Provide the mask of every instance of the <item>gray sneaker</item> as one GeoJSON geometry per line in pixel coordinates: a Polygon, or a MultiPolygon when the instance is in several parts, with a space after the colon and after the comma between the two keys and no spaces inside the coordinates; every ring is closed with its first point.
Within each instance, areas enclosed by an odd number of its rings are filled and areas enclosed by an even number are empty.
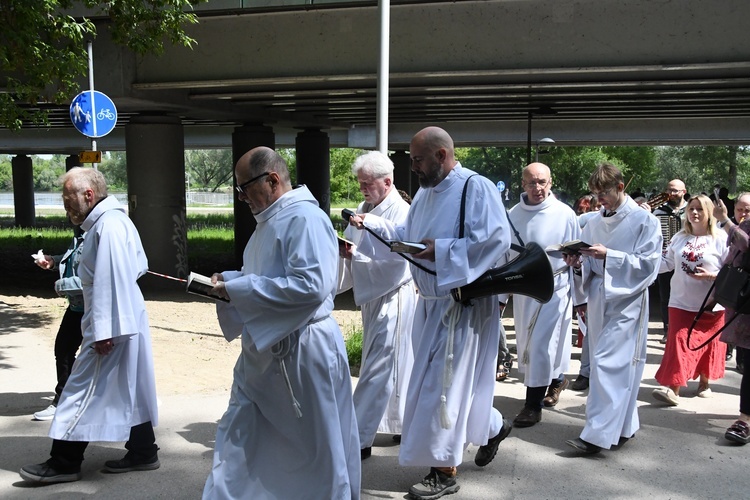
{"type": "Polygon", "coordinates": [[[410,487],[409,494],[413,499],[422,500],[431,500],[439,498],[445,495],[454,493],[459,490],[459,486],[456,481],[456,477],[448,475],[435,468],[431,468],[429,474],[420,482],[410,487]]]}
{"type": "Polygon", "coordinates": [[[56,412],[56,405],[50,405],[45,409],[37,412],[33,414],[34,420],[41,421],[48,421],[53,419],[56,412]]]}

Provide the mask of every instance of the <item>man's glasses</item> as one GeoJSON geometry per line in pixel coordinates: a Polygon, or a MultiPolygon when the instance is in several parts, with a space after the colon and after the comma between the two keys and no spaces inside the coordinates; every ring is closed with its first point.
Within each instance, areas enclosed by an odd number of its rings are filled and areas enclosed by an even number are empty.
{"type": "Polygon", "coordinates": [[[597,192],[592,192],[592,194],[596,196],[598,198],[602,198],[607,196],[613,191],[614,187],[601,191],[597,192]]]}
{"type": "Polygon", "coordinates": [[[535,187],[542,188],[546,187],[549,183],[551,181],[547,180],[540,180],[536,181],[528,181],[530,182],[523,181],[522,184],[526,187],[535,187]]]}
{"type": "Polygon", "coordinates": [[[258,180],[270,174],[270,172],[265,172],[263,173],[258,175],[245,182],[242,184],[236,186],[235,188],[239,195],[240,194],[245,194],[245,190],[249,185],[258,180]]]}
{"type": "Polygon", "coordinates": [[[665,191],[669,194],[678,194],[682,192],[682,190],[680,189],[668,189],[665,191]]]}

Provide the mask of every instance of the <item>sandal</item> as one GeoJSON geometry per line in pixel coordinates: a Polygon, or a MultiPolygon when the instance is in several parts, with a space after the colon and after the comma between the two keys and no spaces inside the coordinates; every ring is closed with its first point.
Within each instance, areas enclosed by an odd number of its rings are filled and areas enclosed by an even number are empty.
{"type": "Polygon", "coordinates": [[[745,422],[741,420],[736,420],[733,425],[728,428],[725,434],[725,439],[742,445],[746,444],[750,442],[750,426],[745,422]]]}
{"type": "Polygon", "coordinates": [[[498,367],[496,374],[496,381],[501,382],[506,380],[509,375],[509,369],[503,365],[502,365],[498,367]]]}

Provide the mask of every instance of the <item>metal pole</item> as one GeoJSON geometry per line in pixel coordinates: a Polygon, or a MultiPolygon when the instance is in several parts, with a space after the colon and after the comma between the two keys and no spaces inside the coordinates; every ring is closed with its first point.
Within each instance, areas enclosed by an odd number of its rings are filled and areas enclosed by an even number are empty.
{"type": "Polygon", "coordinates": [[[378,0],[380,20],[380,53],[378,71],[377,96],[377,116],[376,120],[377,136],[377,146],[379,151],[387,155],[388,151],[388,123],[389,117],[388,113],[389,99],[389,58],[390,26],[390,0],[378,0]]]}
{"type": "MultiPolygon", "coordinates": [[[[89,82],[90,98],[91,102],[93,135],[97,136],[96,112],[94,98],[94,80],[93,57],[93,43],[89,40],[87,43],[88,60],[89,82]]],[[[91,138],[92,151],[97,151],[97,145],[96,140],[91,138]]],[[[93,169],[97,169],[98,164],[92,164],[93,169]]]]}
{"type": "Polygon", "coordinates": [[[532,122],[532,112],[530,111],[528,112],[527,135],[527,165],[531,163],[531,144],[532,122]]]}

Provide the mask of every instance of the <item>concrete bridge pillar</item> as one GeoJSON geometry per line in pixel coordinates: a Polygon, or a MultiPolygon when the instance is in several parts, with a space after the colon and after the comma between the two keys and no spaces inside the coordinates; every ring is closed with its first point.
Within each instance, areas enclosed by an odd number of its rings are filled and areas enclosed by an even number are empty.
{"type": "Polygon", "coordinates": [[[307,129],[297,134],[296,141],[297,179],[298,184],[305,184],[319,203],[320,207],[324,210],[326,214],[330,214],[330,142],[328,134],[317,129],[307,129]]]}
{"type": "MultiPolygon", "coordinates": [[[[275,149],[275,135],[272,128],[258,124],[248,124],[234,129],[232,136],[232,143],[233,163],[231,167],[233,172],[236,162],[247,152],[256,147],[263,146],[275,149]]],[[[239,270],[242,264],[243,251],[256,226],[255,219],[246,203],[241,202],[235,193],[234,198],[234,221],[235,243],[235,260],[239,270]]],[[[233,174],[233,186],[237,185],[233,174]]]]}
{"type": "Polygon", "coordinates": [[[17,226],[26,228],[35,227],[35,210],[34,191],[33,168],[32,161],[30,157],[26,155],[16,155],[11,159],[12,173],[12,179],[14,198],[15,221],[17,226]]]}
{"type": "MultiPolygon", "coordinates": [[[[188,272],[185,191],[185,176],[183,127],[179,118],[160,116],[138,116],[131,119],[125,130],[128,185],[129,216],[138,229],[149,263],[149,269],[156,272],[184,278],[188,272]]],[[[139,281],[143,286],[153,288],[174,288],[176,283],[165,279],[147,275],[139,281]]]]}

